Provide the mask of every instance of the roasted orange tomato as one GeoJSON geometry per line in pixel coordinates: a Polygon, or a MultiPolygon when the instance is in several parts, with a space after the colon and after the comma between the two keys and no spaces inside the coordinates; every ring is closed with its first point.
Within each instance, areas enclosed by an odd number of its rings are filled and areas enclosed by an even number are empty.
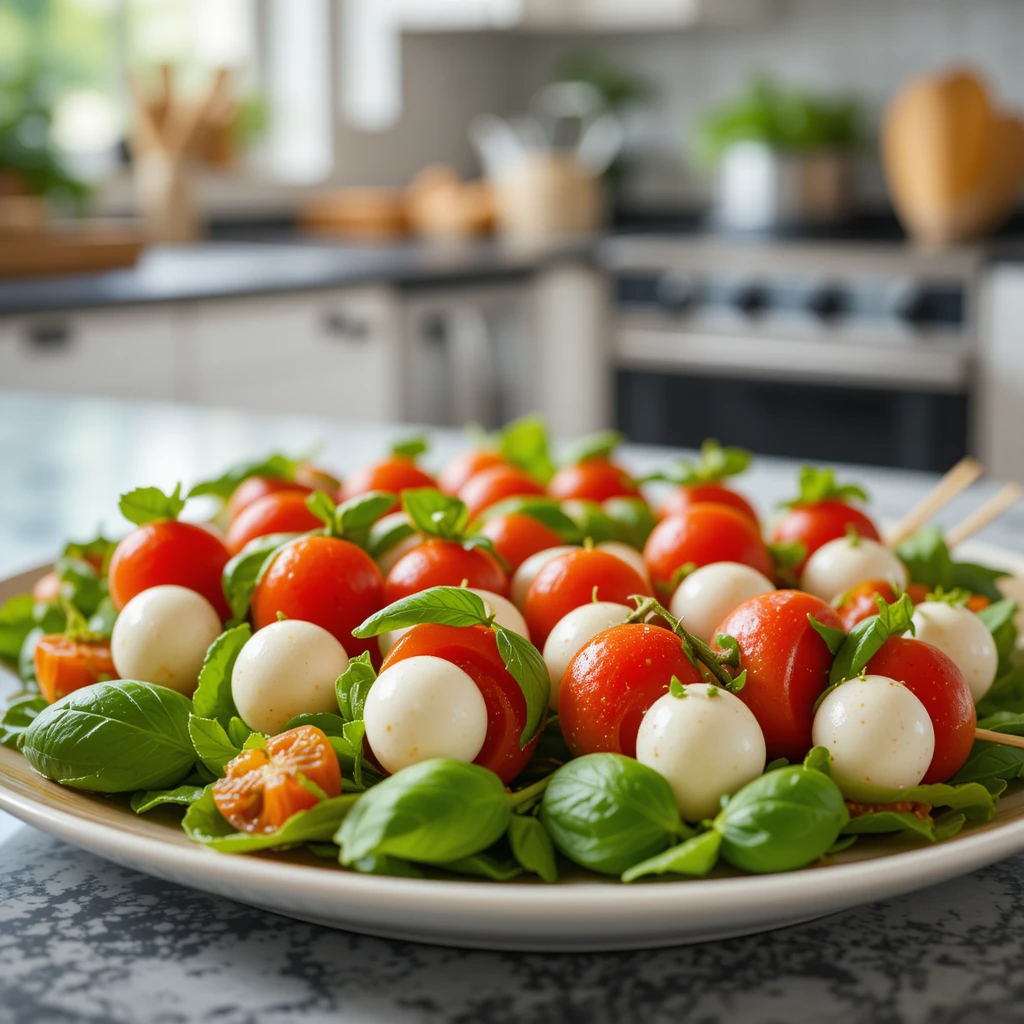
{"type": "Polygon", "coordinates": [[[212,791],[217,810],[238,832],[273,833],[296,813],[314,806],[320,798],[304,781],[317,787],[328,797],[335,797],[341,794],[341,773],[337,757],[326,735],[315,726],[303,725],[270,738],[265,747],[245,750],[225,766],[226,776],[213,784],[212,791]]]}
{"type": "Polygon", "coordinates": [[[41,693],[50,704],[74,691],[100,681],[118,678],[112,659],[109,643],[80,641],[61,634],[46,634],[37,641],[34,656],[35,670],[41,693]]]}

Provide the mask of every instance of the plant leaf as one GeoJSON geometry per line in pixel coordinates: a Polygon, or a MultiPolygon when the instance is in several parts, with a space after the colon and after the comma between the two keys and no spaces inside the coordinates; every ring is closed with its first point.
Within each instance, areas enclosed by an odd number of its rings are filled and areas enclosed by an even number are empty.
{"type": "Polygon", "coordinates": [[[336,693],[341,716],[344,720],[350,722],[362,719],[365,701],[370,689],[377,677],[368,651],[350,660],[347,670],[336,681],[336,693]]]}
{"type": "Polygon", "coordinates": [[[496,624],[494,628],[498,651],[507,669],[519,685],[526,702],[526,722],[519,741],[521,750],[534,738],[541,726],[548,706],[550,693],[550,676],[540,652],[527,640],[519,634],[496,624]]]}
{"type": "Polygon", "coordinates": [[[153,790],[141,791],[134,793],[131,799],[131,809],[139,815],[147,812],[155,807],[169,804],[173,805],[188,806],[200,799],[206,790],[206,786],[189,785],[185,784],[170,790],[153,790]]]}
{"type": "Polygon", "coordinates": [[[395,602],[365,620],[352,634],[359,638],[369,638],[388,631],[425,623],[431,623],[458,626],[486,624],[490,618],[483,600],[477,595],[465,588],[449,587],[434,587],[395,602]]]}
{"type": "Polygon", "coordinates": [[[0,744],[17,749],[21,742],[21,738],[38,715],[48,707],[48,702],[42,696],[26,695],[13,701],[6,707],[0,720],[0,744]]]}
{"type": "Polygon", "coordinates": [[[550,446],[546,426],[542,418],[535,416],[526,416],[509,423],[499,434],[497,448],[502,458],[525,471],[543,484],[547,484],[555,472],[550,453],[550,446]]]}
{"type": "Polygon", "coordinates": [[[549,837],[538,819],[529,815],[512,814],[507,835],[515,860],[522,869],[538,875],[544,882],[552,883],[558,880],[558,873],[553,846],[549,837]]]}
{"type": "Polygon", "coordinates": [[[621,880],[627,883],[648,875],[669,873],[685,875],[693,877],[703,877],[710,872],[717,862],[722,841],[722,837],[717,831],[711,830],[692,837],[684,842],[638,864],[623,872],[621,880]]]}
{"type": "Polygon", "coordinates": [[[908,594],[904,593],[893,604],[887,604],[880,595],[876,599],[879,610],[878,614],[862,621],[853,628],[837,652],[829,677],[832,685],[857,677],[889,637],[898,636],[908,631],[914,633],[913,621],[914,606],[908,594]]]}
{"type": "Polygon", "coordinates": [[[626,442],[626,437],[621,432],[614,430],[603,430],[581,440],[572,446],[566,453],[562,460],[562,464],[569,466],[595,459],[604,459],[609,457],[614,450],[626,442]]]}
{"type": "Polygon", "coordinates": [[[837,655],[847,638],[847,634],[841,629],[826,626],[813,617],[812,613],[808,613],[807,617],[812,627],[825,642],[830,652],[833,656],[837,655]]]}
{"type": "Polygon", "coordinates": [[[290,480],[294,479],[295,471],[302,460],[294,459],[280,453],[274,453],[262,459],[242,462],[232,467],[219,477],[196,483],[189,492],[188,497],[210,495],[225,499],[229,498],[243,481],[254,476],[290,480]]]}
{"type": "Polygon", "coordinates": [[[428,440],[426,436],[421,434],[395,442],[390,447],[390,451],[394,455],[410,459],[415,459],[419,456],[427,452],[429,448],[428,440]]]}
{"type": "Polygon", "coordinates": [[[251,628],[246,622],[222,633],[213,643],[207,651],[193,698],[193,712],[199,718],[215,719],[226,728],[238,712],[231,692],[231,679],[233,667],[242,648],[251,636],[251,628]]]}
{"type": "Polygon", "coordinates": [[[122,515],[130,522],[136,525],[143,525],[151,522],[177,519],[185,504],[185,500],[181,496],[180,482],[170,496],[156,487],[139,487],[120,496],[119,507],[122,515]]]}
{"type": "Polygon", "coordinates": [[[579,543],[583,538],[576,523],[562,509],[559,503],[553,499],[531,495],[512,497],[504,500],[490,507],[480,514],[474,522],[473,529],[478,530],[493,519],[514,514],[522,514],[534,519],[557,533],[564,543],[579,543]]]}
{"type": "Polygon", "coordinates": [[[469,514],[467,506],[457,498],[444,494],[435,488],[415,488],[403,491],[401,498],[402,506],[416,530],[424,536],[459,541],[464,539],[469,521],[469,514]]]}
{"type": "Polygon", "coordinates": [[[834,469],[820,469],[804,465],[799,474],[799,494],[797,498],[784,504],[788,507],[796,507],[816,504],[828,500],[850,501],[855,500],[867,503],[869,497],[863,488],[854,484],[837,484],[834,469]]]}
{"type": "Polygon", "coordinates": [[[218,777],[223,777],[225,765],[241,753],[241,747],[232,741],[223,725],[215,719],[205,718],[192,714],[188,720],[188,731],[196,756],[206,767],[218,777]]]}

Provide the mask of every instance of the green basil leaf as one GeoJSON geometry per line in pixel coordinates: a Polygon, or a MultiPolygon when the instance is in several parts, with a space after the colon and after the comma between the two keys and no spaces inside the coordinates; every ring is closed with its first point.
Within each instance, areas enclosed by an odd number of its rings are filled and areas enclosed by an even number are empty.
{"type": "Polygon", "coordinates": [[[840,484],[836,482],[834,469],[819,469],[805,465],[800,471],[799,482],[799,493],[798,498],[783,504],[787,507],[796,507],[816,504],[828,500],[836,500],[846,502],[854,500],[865,502],[869,500],[866,491],[858,485],[850,484],[840,484]]]}
{"type": "Polygon", "coordinates": [[[29,631],[22,644],[17,660],[18,673],[23,682],[34,690],[38,690],[38,681],[37,681],[34,661],[35,649],[42,636],[46,635],[46,631],[42,628],[37,626],[29,631]]]}
{"type": "Polygon", "coordinates": [[[941,527],[930,525],[925,527],[897,546],[897,554],[906,566],[911,580],[926,585],[931,589],[942,588],[949,591],[953,585],[953,565],[949,550],[945,543],[941,527]]]}
{"type": "MultiPolygon", "coordinates": [[[[954,785],[970,782],[980,782],[990,789],[989,782],[996,780],[1008,782],[1024,776],[1024,750],[979,739],[975,741],[967,759],[952,781],[954,785]]],[[[1024,735],[1024,714],[1019,713],[1001,712],[978,720],[978,727],[1019,736],[1024,735]]]]}
{"type": "Polygon", "coordinates": [[[873,656],[879,651],[886,640],[908,631],[914,634],[913,620],[914,606],[908,594],[904,593],[891,605],[886,604],[883,598],[877,597],[879,613],[857,624],[846,637],[838,651],[829,676],[832,685],[857,677],[873,656]]]}
{"type": "Polygon", "coordinates": [[[463,627],[487,623],[490,618],[483,601],[479,596],[464,588],[442,586],[431,588],[395,602],[365,620],[352,634],[358,638],[369,638],[388,631],[425,623],[431,623],[463,627]]]}
{"type": "Polygon", "coordinates": [[[195,755],[188,729],[191,701],[174,690],[142,682],[122,680],[99,683],[77,690],[40,712],[23,735],[21,749],[32,768],[48,778],[72,788],[109,793],[176,787],[192,771],[195,755]]]}
{"type": "Polygon", "coordinates": [[[746,472],[752,461],[752,455],[748,450],[737,447],[722,447],[717,440],[710,438],[703,442],[699,460],[681,460],[669,469],[649,478],[661,480],[684,486],[700,483],[716,482],[746,472]]]}
{"type": "Polygon", "coordinates": [[[131,809],[138,814],[143,814],[157,806],[170,805],[188,806],[200,799],[206,790],[206,786],[190,785],[185,784],[169,790],[151,790],[136,792],[131,799],[131,809]]]}
{"type": "Polygon", "coordinates": [[[963,812],[970,820],[990,821],[994,814],[994,798],[985,786],[978,782],[970,782],[959,784],[929,784],[900,788],[883,787],[868,783],[843,780],[840,785],[846,799],[860,804],[881,805],[908,802],[928,804],[933,807],[946,807],[953,811],[963,812]]]}
{"type": "Polygon", "coordinates": [[[248,460],[235,465],[219,477],[197,483],[189,492],[188,497],[211,495],[227,500],[244,480],[254,476],[290,480],[294,479],[296,469],[301,463],[302,459],[294,459],[280,453],[274,453],[259,460],[248,460]]]}
{"type": "Polygon", "coordinates": [[[223,725],[215,719],[205,718],[193,714],[188,717],[187,728],[195,754],[206,767],[218,777],[223,777],[225,773],[224,769],[227,764],[241,753],[241,746],[234,743],[223,725]]]}
{"type": "Polygon", "coordinates": [[[321,731],[328,737],[345,737],[344,729],[346,722],[341,716],[329,713],[302,713],[289,720],[281,731],[286,732],[305,725],[313,726],[321,731]]]}
{"type": "Polygon", "coordinates": [[[521,514],[534,519],[558,534],[563,543],[579,543],[583,539],[578,526],[563,510],[556,500],[540,496],[530,495],[507,498],[483,511],[474,522],[474,529],[478,530],[491,520],[508,515],[521,514]]]}
{"type": "Polygon", "coordinates": [[[156,487],[139,487],[120,496],[119,507],[122,514],[128,521],[136,525],[143,525],[151,522],[177,519],[185,504],[185,500],[181,496],[181,487],[180,482],[170,496],[156,487]]]}
{"type": "Polygon", "coordinates": [[[829,776],[820,771],[799,766],[779,769],[753,780],[731,797],[714,821],[713,827],[722,837],[721,855],[733,866],[752,873],[770,873],[792,870],[814,862],[832,847],[849,818],[843,794],[829,776]]]}
{"type": "Polygon", "coordinates": [[[1005,673],[1011,666],[1011,660],[1017,646],[1018,632],[1015,621],[1017,602],[1010,599],[1003,599],[990,604],[976,613],[992,635],[996,646],[999,662],[1000,673],[1005,673]]]}
{"type": "Polygon", "coordinates": [[[449,759],[431,759],[408,767],[391,776],[363,794],[336,834],[335,840],[341,848],[340,863],[350,865],[371,854],[382,854],[434,865],[446,864],[485,850],[504,834],[508,826],[510,812],[503,784],[495,774],[479,766],[449,759]]]}
{"type": "Polygon", "coordinates": [[[373,491],[352,498],[337,506],[332,534],[366,549],[371,529],[379,520],[393,509],[398,500],[398,496],[389,492],[373,491]]]}
{"type": "Polygon", "coordinates": [[[313,808],[295,813],[276,831],[269,833],[236,832],[217,810],[211,789],[207,788],[201,797],[189,806],[182,823],[183,829],[192,840],[224,853],[246,853],[311,842],[326,842],[331,840],[345,816],[359,799],[358,795],[345,795],[320,801],[313,808]]]}
{"type": "Polygon", "coordinates": [[[21,738],[38,715],[48,707],[48,702],[42,696],[27,695],[13,701],[6,707],[0,720],[0,744],[17,749],[21,742],[21,738]]]}
{"type": "Polygon", "coordinates": [[[526,416],[509,423],[499,434],[497,440],[497,449],[502,458],[525,471],[543,484],[547,484],[555,472],[550,452],[550,446],[546,426],[542,418],[535,416],[526,416]]]}
{"type": "Polygon", "coordinates": [[[486,853],[478,853],[449,863],[437,865],[442,870],[453,873],[485,878],[492,881],[503,882],[509,881],[523,874],[523,868],[517,861],[509,859],[501,859],[486,853]]]}
{"type": "Polygon", "coordinates": [[[342,718],[347,721],[361,720],[367,695],[377,676],[368,652],[365,652],[351,659],[345,672],[336,681],[336,695],[342,718]]]}
{"type": "Polygon", "coordinates": [[[993,715],[999,712],[1024,713],[1024,665],[1018,665],[1011,668],[996,680],[982,699],[978,702],[976,710],[979,719],[993,715]]]}
{"type": "Polygon", "coordinates": [[[952,588],[962,588],[972,593],[984,596],[993,602],[999,601],[1003,596],[996,583],[997,580],[1009,575],[1006,571],[994,569],[988,567],[965,562],[954,562],[952,566],[951,583],[952,588]]]}
{"type": "Polygon", "coordinates": [[[89,619],[87,626],[89,632],[96,636],[109,639],[112,634],[114,625],[119,613],[110,596],[104,596],[89,619]]]}
{"type": "Polygon", "coordinates": [[[549,837],[538,819],[529,815],[513,814],[510,819],[507,837],[516,863],[525,871],[536,874],[545,882],[552,883],[558,880],[558,873],[553,846],[549,837]]]}
{"type": "Polygon", "coordinates": [[[61,556],[92,562],[100,562],[100,575],[105,576],[107,567],[118,542],[107,538],[101,534],[91,540],[83,542],[70,541],[65,546],[61,556]]]}
{"type": "Polygon", "coordinates": [[[222,576],[222,587],[234,619],[243,621],[248,615],[252,594],[261,575],[273,557],[282,547],[296,538],[299,534],[288,533],[269,535],[253,539],[225,565],[222,576]]]}
{"type": "Polygon", "coordinates": [[[206,653],[193,700],[193,711],[198,718],[215,719],[226,728],[232,718],[238,715],[231,688],[231,678],[234,665],[242,648],[251,636],[251,629],[246,622],[224,632],[215,640],[206,653]]]}
{"type": "Polygon", "coordinates": [[[462,540],[465,536],[469,521],[469,512],[465,504],[457,498],[445,494],[434,488],[416,488],[403,491],[401,498],[403,509],[418,532],[425,536],[451,540],[462,540]]]}
{"type": "Polygon", "coordinates": [[[76,611],[87,618],[95,613],[100,603],[109,593],[106,578],[101,578],[91,563],[72,557],[62,557],[55,563],[54,570],[61,582],[60,596],[74,607],[76,611]]]}
{"type": "Polygon", "coordinates": [[[767,547],[777,573],[788,573],[804,563],[807,557],[807,550],[806,543],[799,541],[769,543],[767,547]]]}
{"type": "MultiPolygon", "coordinates": [[[[412,863],[398,858],[382,855],[370,855],[355,862],[352,867],[359,872],[393,877],[416,878],[423,878],[424,874],[422,870],[412,863]]],[[[336,860],[338,853],[338,847],[332,843],[333,855],[336,860]]]]}
{"type": "Polygon", "coordinates": [[[883,810],[852,817],[842,830],[842,835],[853,835],[901,833],[910,833],[921,837],[932,843],[936,841],[935,821],[930,817],[922,819],[911,813],[883,810]]]}
{"type": "Polygon", "coordinates": [[[657,519],[653,511],[643,498],[624,496],[608,499],[602,503],[602,509],[615,526],[619,540],[638,550],[642,551],[650,534],[657,524],[657,519]]]}
{"type": "Polygon", "coordinates": [[[421,434],[392,443],[390,450],[393,455],[413,460],[430,450],[427,435],[421,434]]]}
{"type": "Polygon", "coordinates": [[[30,594],[15,596],[7,600],[0,609],[0,658],[9,662],[16,663],[26,638],[36,625],[35,612],[36,608],[34,600],[30,594]]]}
{"type": "Polygon", "coordinates": [[[519,634],[496,624],[494,628],[498,651],[506,668],[520,686],[526,703],[526,722],[519,740],[521,750],[534,738],[541,726],[549,704],[550,688],[550,676],[540,652],[526,639],[519,634]]]}
{"type": "Polygon", "coordinates": [[[333,499],[325,492],[321,490],[316,490],[306,497],[305,503],[310,512],[324,523],[329,532],[334,530],[337,506],[333,499]]]}
{"type": "Polygon", "coordinates": [[[562,464],[569,466],[591,460],[608,458],[614,450],[626,442],[626,438],[621,432],[614,430],[602,430],[573,444],[562,459],[562,464]]]}
{"type": "Polygon", "coordinates": [[[841,629],[826,626],[813,617],[812,613],[808,613],[807,617],[812,627],[825,642],[830,652],[833,656],[837,655],[848,635],[841,629]]]}
{"type": "Polygon", "coordinates": [[[621,881],[628,883],[648,875],[671,873],[695,877],[703,877],[710,872],[718,860],[722,839],[718,832],[712,830],[694,836],[682,843],[669,849],[630,868],[622,874],[621,881]]]}
{"type": "Polygon", "coordinates": [[[677,837],[689,837],[692,833],[680,820],[678,807],[670,785],[660,774],[630,758],[614,753],[595,753],[576,758],[560,768],[552,775],[541,804],[540,819],[556,849],[577,865],[605,874],[620,875],[630,867],[667,849],[677,837]]]}
{"type": "Polygon", "coordinates": [[[622,526],[609,515],[600,504],[592,501],[573,499],[561,501],[561,508],[576,525],[580,538],[589,539],[596,544],[606,541],[622,541],[628,543],[622,526]]]}
{"type": "Polygon", "coordinates": [[[404,511],[383,516],[371,526],[367,540],[366,549],[372,558],[376,559],[390,551],[407,538],[417,533],[404,511]]]}

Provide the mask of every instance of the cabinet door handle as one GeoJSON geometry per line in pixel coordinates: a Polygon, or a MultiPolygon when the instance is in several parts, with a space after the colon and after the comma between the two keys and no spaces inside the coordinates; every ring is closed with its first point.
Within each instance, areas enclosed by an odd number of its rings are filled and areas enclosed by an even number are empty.
{"type": "Polygon", "coordinates": [[[28,347],[34,351],[42,353],[56,353],[64,351],[70,348],[73,338],[73,330],[67,322],[40,322],[29,326],[24,335],[24,340],[28,347]]]}
{"type": "Polygon", "coordinates": [[[329,337],[339,341],[353,343],[364,343],[370,338],[371,328],[369,322],[363,318],[359,318],[343,312],[334,311],[324,315],[322,322],[324,333],[329,337]]]}

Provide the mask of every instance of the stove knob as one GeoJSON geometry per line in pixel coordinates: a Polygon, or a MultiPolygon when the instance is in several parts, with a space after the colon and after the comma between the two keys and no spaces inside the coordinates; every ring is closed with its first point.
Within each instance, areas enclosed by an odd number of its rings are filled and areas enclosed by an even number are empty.
{"type": "Polygon", "coordinates": [[[831,320],[842,314],[846,308],[847,302],[845,294],[837,286],[822,286],[811,289],[804,298],[806,310],[822,320],[831,320]]]}
{"type": "Polygon", "coordinates": [[[912,281],[900,281],[889,290],[886,303],[890,314],[909,323],[917,324],[922,322],[928,317],[928,299],[927,292],[919,285],[912,281]]]}
{"type": "Polygon", "coordinates": [[[667,312],[680,315],[694,305],[697,295],[697,285],[693,278],[685,275],[670,273],[666,273],[659,278],[657,285],[657,298],[660,306],[667,312]]]}
{"type": "Polygon", "coordinates": [[[769,297],[766,289],[762,286],[753,283],[739,285],[732,293],[729,300],[731,305],[741,312],[749,316],[753,316],[762,312],[768,304],[769,297]]]}

